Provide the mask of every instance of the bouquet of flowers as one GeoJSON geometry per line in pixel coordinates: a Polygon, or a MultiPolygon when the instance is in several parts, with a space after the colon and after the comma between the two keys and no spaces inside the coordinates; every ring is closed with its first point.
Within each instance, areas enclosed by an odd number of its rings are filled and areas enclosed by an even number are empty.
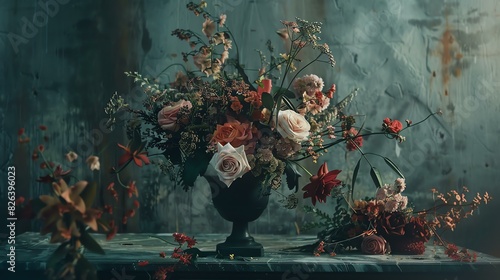
{"type": "MultiPolygon", "coordinates": [[[[205,8],[206,4],[203,0],[200,4],[190,3],[186,7],[196,15],[203,16],[202,35],[187,29],[175,29],[171,34],[187,42],[192,50],[181,53],[185,64],[180,64],[186,71],[176,73],[175,81],[167,85],[161,85],[157,80],[144,77],[136,72],[126,72],[145,90],[141,108],[136,108],[119,95],[113,95],[105,110],[109,117],[108,126],[112,128],[121,112],[130,113],[131,118],[126,121],[126,129],[130,142],[129,146],[119,145],[125,152],[119,163],[117,174],[133,161],[139,167],[150,162],[152,155],[163,155],[163,160],[153,161],[167,174],[186,189],[193,185],[197,176],[206,174],[208,168],[215,170],[219,179],[228,187],[238,178],[252,175],[274,189],[280,188],[282,175],[286,175],[288,187],[298,189],[298,179],[303,171],[312,176],[299,162],[310,157],[314,163],[334,145],[344,144],[348,151],[361,151],[363,136],[377,134],[401,141],[406,139],[399,133],[405,129],[400,121],[386,119],[383,130],[374,132],[356,125],[356,117],[342,112],[356,94],[356,89],[334,104],[336,84],[326,87],[322,78],[315,74],[301,75],[302,71],[314,62],[335,65],[335,61],[328,45],[320,40],[321,23],[298,19],[294,22],[282,20],[283,28],[276,33],[286,42],[287,50],[278,56],[274,54],[274,48],[268,41],[269,59],[260,51],[261,67],[253,83],[240,62],[238,46],[231,31],[226,25],[227,15],[212,16],[205,8]],[[315,52],[317,56],[311,61],[299,61],[298,54],[307,50],[315,52]],[[188,70],[190,58],[196,70],[188,70]],[[236,58],[229,57],[234,45],[236,58]]],[[[327,189],[313,184],[305,187],[304,197],[312,199],[313,205],[317,200],[324,201],[332,186],[342,184],[335,177],[341,170],[329,172],[325,163],[318,171],[333,180],[327,189]]],[[[381,185],[377,169],[373,167],[371,172],[377,185],[381,185]]],[[[397,171],[396,165],[386,158],[386,162],[397,171]]]]}
{"type": "Polygon", "coordinates": [[[487,192],[481,195],[477,193],[472,199],[468,198],[468,189],[464,186],[461,191],[451,190],[446,193],[441,193],[435,189],[431,190],[433,196],[434,206],[428,209],[417,211],[409,204],[407,196],[401,195],[406,188],[406,184],[404,178],[397,178],[393,184],[386,184],[377,190],[375,197],[357,200],[344,200],[343,190],[338,189],[336,193],[338,203],[332,216],[308,206],[308,211],[316,214],[322,222],[309,223],[308,227],[324,227],[318,234],[319,241],[312,246],[305,246],[300,249],[314,250],[315,256],[328,251],[332,256],[339,252],[355,249],[360,250],[366,254],[387,254],[391,253],[419,255],[425,252],[425,244],[434,235],[435,243],[445,247],[445,253],[454,260],[470,262],[475,260],[477,256],[465,249],[460,250],[453,244],[447,242],[441,237],[443,232],[447,230],[453,230],[460,221],[471,216],[481,203],[487,204],[492,198],[487,192]]]}

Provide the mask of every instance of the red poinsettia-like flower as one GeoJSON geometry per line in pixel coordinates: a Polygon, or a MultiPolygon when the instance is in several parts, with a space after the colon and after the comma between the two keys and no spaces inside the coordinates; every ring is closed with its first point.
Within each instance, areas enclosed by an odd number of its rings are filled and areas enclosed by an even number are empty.
{"type": "Polygon", "coordinates": [[[392,120],[389,118],[385,118],[383,121],[383,128],[389,132],[392,133],[398,133],[402,130],[403,126],[401,122],[398,120],[392,120]]]}
{"type": "Polygon", "coordinates": [[[326,197],[329,196],[334,187],[340,186],[342,182],[335,177],[342,171],[340,170],[336,170],[328,171],[327,163],[326,162],[321,165],[318,171],[317,175],[313,175],[310,179],[311,183],[307,184],[302,190],[305,191],[303,197],[304,198],[310,197],[314,206],[317,200],[320,202],[326,202],[326,197]]]}
{"type": "Polygon", "coordinates": [[[136,165],[140,167],[142,167],[143,163],[147,165],[150,164],[149,158],[147,156],[147,152],[141,152],[141,149],[132,151],[130,147],[128,146],[126,147],[120,144],[117,145],[126,152],[125,153],[125,154],[121,156],[119,160],[119,164],[120,166],[126,163],[131,160],[133,160],[136,165]]]}

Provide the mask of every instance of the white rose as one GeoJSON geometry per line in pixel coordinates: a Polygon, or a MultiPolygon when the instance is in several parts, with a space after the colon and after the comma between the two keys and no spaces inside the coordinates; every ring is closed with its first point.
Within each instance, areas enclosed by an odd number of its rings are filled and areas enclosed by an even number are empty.
{"type": "Polygon", "coordinates": [[[251,170],[248,160],[244,151],[244,145],[234,148],[229,142],[223,146],[219,143],[217,144],[218,152],[214,154],[210,161],[210,165],[212,165],[216,171],[220,181],[224,182],[228,187],[238,178],[240,178],[247,172],[251,170]]]}
{"type": "Polygon", "coordinates": [[[304,141],[308,139],[310,129],[310,125],[305,117],[296,112],[292,110],[286,110],[278,112],[278,120],[277,131],[282,137],[287,138],[293,141],[298,142],[304,141]]]}

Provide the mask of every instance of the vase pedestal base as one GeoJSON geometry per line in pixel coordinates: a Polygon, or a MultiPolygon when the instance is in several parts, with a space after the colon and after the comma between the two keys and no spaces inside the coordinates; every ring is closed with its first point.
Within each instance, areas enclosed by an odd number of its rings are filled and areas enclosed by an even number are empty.
{"type": "Polygon", "coordinates": [[[264,255],[264,251],[263,247],[260,243],[253,241],[255,240],[251,237],[243,239],[233,240],[229,237],[228,237],[225,242],[216,245],[216,250],[221,256],[227,257],[232,254],[236,256],[245,257],[261,257],[264,255]]]}

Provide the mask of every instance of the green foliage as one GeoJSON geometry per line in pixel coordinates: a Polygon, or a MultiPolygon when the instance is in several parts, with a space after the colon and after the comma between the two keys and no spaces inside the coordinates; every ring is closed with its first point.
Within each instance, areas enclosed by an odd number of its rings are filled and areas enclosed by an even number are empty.
{"type": "Polygon", "coordinates": [[[60,244],[56,250],[54,251],[50,257],[47,262],[47,269],[51,269],[56,270],[56,265],[64,259],[67,253],[68,252],[67,247],[69,244],[69,242],[68,241],[60,244]]]}
{"type": "Polygon", "coordinates": [[[186,160],[183,167],[182,176],[182,181],[184,185],[189,187],[193,186],[195,181],[198,176],[204,174],[208,166],[210,159],[209,155],[206,153],[205,149],[199,149],[195,151],[194,155],[186,160]]]}
{"type": "Polygon", "coordinates": [[[393,161],[386,157],[383,157],[384,160],[386,164],[402,178],[404,179],[405,178],[402,172],[401,171],[393,161]]]}
{"type": "Polygon", "coordinates": [[[274,102],[273,98],[270,94],[264,93],[262,95],[262,103],[263,107],[269,109],[267,110],[272,110],[273,106],[274,106],[274,102]]]}
{"type": "Polygon", "coordinates": [[[94,239],[84,228],[85,227],[80,227],[83,229],[79,231],[81,235],[80,237],[80,241],[84,247],[90,251],[95,253],[104,255],[105,253],[101,246],[97,243],[94,239]]]}
{"type": "Polygon", "coordinates": [[[379,170],[372,166],[370,171],[370,175],[377,188],[383,187],[381,186],[383,185],[382,180],[379,172],[379,170]]]}
{"type": "Polygon", "coordinates": [[[272,95],[275,96],[279,92],[285,96],[289,98],[295,98],[295,93],[290,90],[286,88],[278,87],[273,87],[271,91],[272,95]]]}
{"type": "Polygon", "coordinates": [[[314,214],[316,218],[320,220],[319,222],[311,222],[304,225],[302,229],[307,230],[315,228],[322,228],[329,227],[332,223],[333,217],[332,217],[328,214],[316,208],[309,206],[304,206],[304,209],[306,213],[312,213],[314,214]]]}
{"type": "Polygon", "coordinates": [[[352,179],[352,183],[350,191],[350,195],[351,199],[353,198],[355,183],[355,182],[357,178],[357,174],[358,174],[362,158],[360,158],[357,163],[354,169],[352,179]]]}
{"type": "Polygon", "coordinates": [[[80,256],[77,263],[75,267],[75,275],[81,276],[82,278],[82,279],[91,280],[98,280],[97,276],[96,271],[94,267],[84,256],[80,256]],[[84,275],[87,277],[83,277],[84,275]]]}
{"type": "Polygon", "coordinates": [[[287,160],[286,159],[285,173],[288,187],[290,190],[295,188],[295,192],[298,192],[299,178],[302,176],[300,172],[297,168],[297,163],[287,160]]]}

